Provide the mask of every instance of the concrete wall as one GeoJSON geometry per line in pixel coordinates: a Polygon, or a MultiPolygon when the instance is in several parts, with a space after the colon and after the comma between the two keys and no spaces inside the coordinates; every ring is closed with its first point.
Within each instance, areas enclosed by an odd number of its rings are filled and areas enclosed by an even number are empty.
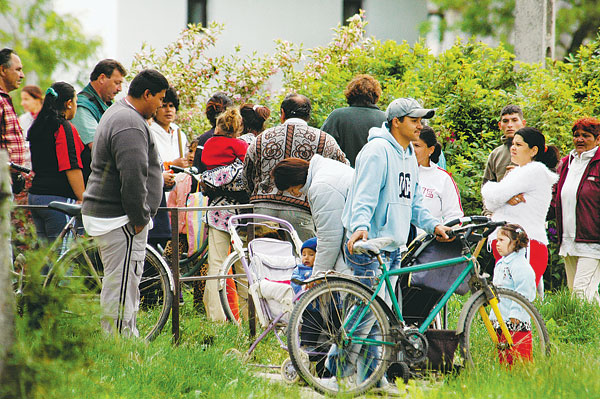
{"type": "Polygon", "coordinates": [[[368,36],[374,36],[382,41],[390,39],[400,43],[405,40],[413,45],[418,39],[418,25],[427,19],[427,10],[426,1],[422,0],[364,0],[363,5],[368,23],[366,28],[368,36]]]}
{"type": "Polygon", "coordinates": [[[207,10],[208,20],[225,23],[225,29],[217,44],[217,50],[224,53],[231,52],[236,45],[241,45],[243,53],[250,53],[255,50],[259,53],[272,52],[275,48],[274,40],[279,38],[298,44],[302,43],[307,48],[327,44],[331,38],[331,28],[340,23],[342,14],[341,1],[333,0],[313,0],[293,1],[271,0],[223,0],[213,1],[209,0],[207,10]]]}
{"type": "Polygon", "coordinates": [[[117,2],[117,50],[116,57],[126,67],[130,66],[134,54],[140,51],[143,41],[158,49],[161,49],[175,40],[181,30],[185,28],[187,21],[187,0],[172,0],[168,1],[158,0],[128,0],[117,2]]]}
{"type": "MultiPolygon", "coordinates": [[[[225,30],[217,42],[215,51],[220,55],[230,53],[236,45],[241,45],[242,53],[247,54],[255,51],[260,54],[272,52],[275,47],[273,40],[279,38],[303,45],[307,48],[328,44],[332,35],[331,29],[342,21],[342,0],[208,0],[207,7],[208,20],[225,23],[225,30]]],[[[145,41],[158,49],[173,41],[185,26],[187,21],[187,0],[128,0],[117,2],[117,52],[116,57],[126,65],[130,64],[134,54],[141,49],[141,42],[145,41]]],[[[418,24],[426,18],[427,10],[425,1],[399,0],[364,0],[363,5],[367,13],[367,35],[374,35],[382,41],[392,39],[400,42],[404,39],[413,44],[418,38],[418,24]]]]}

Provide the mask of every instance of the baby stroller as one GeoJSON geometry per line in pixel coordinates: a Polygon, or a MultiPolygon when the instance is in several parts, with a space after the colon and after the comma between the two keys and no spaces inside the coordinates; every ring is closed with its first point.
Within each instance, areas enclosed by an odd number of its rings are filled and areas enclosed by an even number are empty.
{"type": "MultiPolygon", "coordinates": [[[[292,225],[284,220],[265,215],[255,214],[242,214],[229,217],[228,227],[234,252],[229,257],[221,271],[222,274],[234,274],[233,280],[235,284],[222,283],[220,297],[225,312],[230,320],[239,322],[251,319],[253,309],[263,331],[253,343],[245,354],[248,359],[260,341],[272,331],[275,335],[282,349],[287,350],[286,344],[283,339],[289,316],[293,308],[294,295],[290,280],[295,267],[300,261],[300,250],[302,243],[292,225]]],[[[288,357],[281,367],[282,375],[287,382],[294,382],[299,378],[288,357]]]]}

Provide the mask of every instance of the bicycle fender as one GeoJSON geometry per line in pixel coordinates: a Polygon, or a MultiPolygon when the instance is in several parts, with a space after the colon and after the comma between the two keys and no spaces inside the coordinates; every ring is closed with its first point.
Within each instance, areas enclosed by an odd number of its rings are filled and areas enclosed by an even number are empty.
{"type": "Polygon", "coordinates": [[[146,250],[147,252],[151,252],[161,263],[166,271],[169,282],[169,286],[171,290],[171,292],[175,293],[175,286],[173,277],[169,266],[166,262],[165,260],[151,245],[147,244],[146,246],[146,250]]]}
{"type": "Polygon", "coordinates": [[[477,301],[481,296],[485,296],[484,290],[479,290],[473,294],[466,302],[463,306],[457,323],[457,328],[456,335],[464,333],[464,326],[466,319],[468,313],[475,301],[477,301]]]}
{"type": "MultiPolygon", "coordinates": [[[[362,283],[352,276],[348,275],[347,277],[342,275],[338,274],[334,276],[328,275],[324,275],[315,279],[310,282],[313,283],[319,283],[324,280],[333,281],[344,281],[352,283],[357,285],[371,293],[375,292],[371,288],[362,283]]],[[[388,306],[385,302],[381,297],[377,296],[376,299],[377,301],[384,311],[390,322],[390,325],[394,325],[399,323],[398,317],[396,315],[388,306]]]]}
{"type": "MultiPolygon", "coordinates": [[[[233,259],[238,259],[239,262],[240,260],[239,255],[237,251],[232,251],[227,257],[220,266],[218,274],[223,276],[224,272],[225,266],[233,262],[233,259]]],[[[225,284],[227,280],[225,279],[219,279],[218,282],[218,290],[219,290],[223,289],[224,285],[225,284]]],[[[244,256],[247,256],[247,249],[244,249],[244,256]]]]}

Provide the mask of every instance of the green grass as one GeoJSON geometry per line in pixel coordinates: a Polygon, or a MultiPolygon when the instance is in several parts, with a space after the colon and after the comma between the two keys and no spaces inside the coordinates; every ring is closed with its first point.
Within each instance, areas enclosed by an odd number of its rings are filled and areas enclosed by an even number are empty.
{"type": "Polygon", "coordinates": [[[600,397],[600,308],[596,305],[574,298],[568,292],[560,291],[553,293],[548,293],[543,301],[536,300],[536,304],[548,326],[551,344],[551,350],[549,356],[539,362],[518,364],[511,368],[494,363],[482,368],[471,368],[464,370],[457,376],[446,376],[443,384],[438,384],[431,388],[427,389],[413,383],[403,388],[412,399],[423,398],[490,398],[595,398],[600,397]]]}
{"type": "MultiPolygon", "coordinates": [[[[193,310],[190,295],[186,294],[186,303],[181,309],[181,340],[178,346],[172,344],[170,321],[155,342],[147,343],[137,339],[126,339],[106,335],[99,329],[99,310],[97,305],[79,301],[64,292],[65,286],[42,292],[31,282],[27,296],[20,300],[23,316],[17,318],[16,342],[8,371],[0,388],[5,398],[86,398],[246,398],[301,397],[299,386],[272,383],[256,374],[270,371],[254,365],[280,365],[287,356],[272,334],[261,343],[252,358],[244,362],[236,354],[224,355],[232,347],[242,352],[249,348],[248,330],[228,323],[213,323],[193,310]]],[[[398,381],[402,395],[412,398],[591,398],[600,396],[600,307],[572,298],[567,292],[548,293],[537,305],[547,323],[551,338],[551,355],[539,362],[517,365],[510,369],[493,362],[483,368],[463,370],[459,375],[432,376],[422,380],[411,380],[407,386],[398,381]]],[[[457,318],[464,298],[458,298],[450,303],[450,320],[457,318]]],[[[68,287],[69,293],[76,287],[68,287]]]]}
{"type": "MultiPolygon", "coordinates": [[[[28,279],[24,296],[19,299],[19,311],[23,314],[16,318],[16,343],[6,371],[0,384],[0,397],[33,399],[72,398],[94,399],[99,398],[244,398],[300,397],[298,387],[272,383],[258,376],[257,368],[241,361],[240,356],[224,354],[228,349],[235,348],[242,352],[249,347],[248,334],[230,323],[211,323],[192,309],[191,296],[181,311],[181,342],[173,346],[170,321],[156,340],[150,343],[137,339],[127,339],[105,334],[100,328],[100,306],[73,294],[81,289],[74,284],[41,290],[41,277],[28,279]]],[[[281,361],[287,356],[283,350],[273,347],[274,342],[270,338],[253,362],[281,361]]]]}

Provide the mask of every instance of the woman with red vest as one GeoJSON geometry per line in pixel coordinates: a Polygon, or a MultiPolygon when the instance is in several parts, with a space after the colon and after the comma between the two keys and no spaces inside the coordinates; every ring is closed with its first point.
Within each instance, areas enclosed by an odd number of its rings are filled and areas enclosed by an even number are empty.
{"type": "Polygon", "coordinates": [[[600,143],[600,120],[593,118],[584,118],[576,121],[572,128],[575,149],[566,157],[562,159],[558,172],[560,176],[555,193],[554,200],[560,246],[560,255],[564,257],[567,283],[570,290],[590,301],[594,301],[600,304],[600,298],[598,291],[600,280],[600,154],[598,147],[600,143]]]}

